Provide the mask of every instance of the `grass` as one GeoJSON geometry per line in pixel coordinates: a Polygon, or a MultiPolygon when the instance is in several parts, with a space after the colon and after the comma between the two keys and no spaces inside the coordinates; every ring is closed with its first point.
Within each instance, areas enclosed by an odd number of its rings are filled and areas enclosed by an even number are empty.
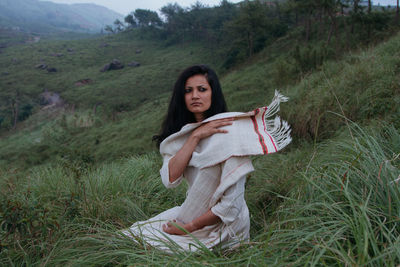
{"type": "MultiPolygon", "coordinates": [[[[129,75],[133,79],[137,78],[133,72],[141,68],[122,70],[121,74],[105,74],[95,71],[98,76],[108,80],[100,82],[105,88],[108,83],[118,84],[116,92],[101,93],[99,97],[104,97],[107,104],[99,105],[94,113],[89,102],[93,103],[100,100],[93,89],[98,89],[96,83],[67,90],[64,95],[71,94],[71,98],[76,104],[80,103],[84,107],[61,111],[70,123],[64,128],[63,115],[55,116],[43,111],[35,114],[19,125],[19,131],[16,135],[0,139],[0,164],[22,168],[44,163],[55,158],[73,153],[84,154],[99,163],[155,150],[155,146],[151,141],[151,137],[157,133],[167,106],[169,94],[167,90],[173,83],[172,78],[177,76],[169,71],[164,73],[152,61],[162,54],[171,56],[166,62],[173,62],[172,58],[181,57],[176,48],[161,49],[156,53],[157,46],[149,46],[149,51],[155,55],[148,58],[148,67],[143,66],[143,71],[147,71],[151,68],[146,77],[160,83],[143,103],[138,100],[144,95],[138,94],[136,89],[128,93],[124,85],[118,83],[113,75],[121,75],[121,80],[126,82],[129,75]],[[119,98],[123,98],[133,106],[136,100],[141,103],[136,106],[125,109],[119,98]],[[111,107],[114,100],[122,105],[113,111],[111,107]],[[150,75],[162,75],[160,79],[151,78],[150,75]],[[91,123],[85,125],[81,124],[89,118],[91,123]],[[169,75],[168,80],[162,80],[163,75],[169,75]],[[101,75],[112,75],[106,78],[101,75]],[[21,157],[25,161],[18,161],[21,157]]],[[[400,61],[398,56],[399,36],[395,37],[377,46],[358,53],[351,53],[339,61],[328,61],[322,65],[320,69],[309,74],[299,82],[293,85],[287,85],[277,88],[292,99],[289,105],[282,105],[282,116],[286,118],[292,126],[295,140],[303,139],[315,142],[330,138],[347,123],[332,113],[343,114],[350,119],[362,123],[375,119],[383,120],[400,127],[397,117],[400,113],[399,82],[400,61]]],[[[276,67],[281,61],[268,60],[261,57],[252,63],[225,74],[221,79],[229,109],[233,111],[246,111],[268,104],[276,87],[276,67]]],[[[118,42],[127,46],[126,50],[133,50],[134,44],[125,45],[130,37],[125,35],[107,43],[118,42]]],[[[73,71],[68,80],[57,78],[62,82],[73,84],[72,78],[77,76],[73,71]]],[[[88,41],[74,41],[83,47],[88,41]]],[[[189,62],[183,61],[174,63],[183,65],[189,62]]],[[[196,48],[187,46],[187,52],[196,48]]],[[[93,39],[95,44],[101,40],[93,39]]],[[[111,57],[118,57],[117,53],[111,57]]],[[[173,71],[181,70],[177,67],[173,71]]]]}
{"type": "Polygon", "coordinates": [[[98,102],[110,108],[119,105],[124,110],[131,110],[140,103],[151,98],[153,99],[169,90],[174,81],[174,77],[185,67],[189,65],[204,62],[215,63],[212,55],[199,45],[176,47],[164,47],[156,42],[140,40],[131,32],[121,33],[118,37],[109,36],[70,41],[66,40],[44,40],[38,43],[20,46],[8,47],[0,57],[4,64],[0,67],[0,71],[10,73],[2,79],[2,86],[10,95],[18,91],[21,98],[25,96],[36,102],[39,95],[44,89],[57,92],[69,103],[86,108],[91,108],[98,102]],[[109,63],[114,59],[118,59],[124,63],[125,69],[101,73],[100,70],[105,64],[109,63]],[[34,68],[39,63],[44,63],[50,67],[54,67],[58,70],[56,74],[34,68]],[[74,85],[79,79],[92,79],[92,84],[78,87],[74,85]],[[132,61],[140,62],[141,66],[137,68],[125,66],[132,61]],[[141,53],[135,53],[138,49],[141,53]]]}
{"type": "MultiPolygon", "coordinates": [[[[247,180],[246,199],[251,215],[251,242],[231,250],[217,248],[192,254],[179,251],[169,255],[120,235],[119,231],[130,226],[133,222],[149,218],[169,208],[181,204],[185,197],[185,186],[173,191],[165,190],[159,178],[161,160],[150,137],[157,132],[168,103],[169,90],[178,72],[183,68],[198,61],[214,62],[218,66],[219,59],[199,46],[169,47],[137,39],[128,33],[117,36],[70,41],[45,41],[38,44],[7,48],[0,58],[9,64],[10,74],[0,81],[2,93],[9,97],[18,88],[23,96],[35,99],[44,87],[59,93],[76,108],[41,110],[35,105],[35,114],[19,124],[16,131],[4,133],[0,140],[0,266],[36,266],[179,265],[211,265],[332,266],[396,266],[400,264],[399,236],[400,198],[398,182],[400,141],[399,130],[399,97],[400,87],[399,35],[375,47],[345,55],[339,61],[328,61],[298,81],[287,72],[289,61],[281,60],[289,54],[269,54],[268,48],[250,61],[221,76],[222,85],[230,111],[246,111],[267,104],[276,88],[292,99],[281,106],[281,115],[292,124],[294,141],[282,154],[252,158],[256,170],[247,180]],[[141,61],[142,67],[101,74],[98,68],[114,58],[141,61]],[[43,56],[51,66],[63,65],[58,74],[47,74],[31,67],[43,56]],[[73,82],[82,78],[92,78],[94,83],[76,88],[73,82]],[[92,106],[98,102],[103,102],[94,112],[92,106]],[[65,54],[61,57],[50,56],[60,52],[65,54]],[[140,54],[132,53],[139,48],[144,51],[140,54]],[[110,46],[100,47],[105,41],[110,46]],[[71,47],[75,53],[66,52],[71,47]],[[277,82],[282,78],[290,81],[277,82]]],[[[278,41],[289,47],[291,39],[278,41]]]]}
{"type": "Polygon", "coordinates": [[[395,128],[382,124],[380,130],[369,130],[352,125],[352,139],[349,132],[315,147],[313,159],[300,159],[300,154],[295,151],[279,156],[283,160],[256,158],[254,163],[258,169],[248,181],[246,197],[252,216],[252,242],[231,251],[218,248],[212,251],[193,254],[180,251],[170,255],[135,242],[117,233],[134,222],[148,218],[166,209],[179,204],[184,198],[184,188],[170,192],[164,188],[158,176],[158,170],[161,164],[159,156],[153,153],[108,164],[96,169],[82,168],[82,162],[62,162],[50,167],[39,167],[30,171],[26,178],[2,180],[2,205],[8,207],[2,211],[1,247],[1,264],[53,265],[90,265],[94,266],[139,264],[144,265],[221,265],[244,264],[281,266],[286,265],[300,266],[307,265],[341,265],[396,266],[400,261],[399,240],[400,189],[398,183],[400,160],[400,134],[395,128]],[[297,169],[283,171],[290,179],[280,174],[280,178],[291,185],[286,193],[274,190],[283,187],[275,179],[274,171],[301,164],[297,169]],[[15,231],[3,231],[8,226],[15,231]],[[274,168],[269,167],[271,162],[275,163],[274,168]]]}

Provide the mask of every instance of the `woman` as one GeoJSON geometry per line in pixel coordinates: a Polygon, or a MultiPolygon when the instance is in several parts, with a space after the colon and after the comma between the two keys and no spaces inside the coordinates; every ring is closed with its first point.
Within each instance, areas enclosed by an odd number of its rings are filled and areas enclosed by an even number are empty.
{"type": "Polygon", "coordinates": [[[244,188],[247,174],[254,170],[248,155],[267,154],[279,150],[290,142],[289,128],[276,122],[267,121],[264,119],[277,112],[280,102],[287,100],[277,93],[268,113],[266,108],[247,113],[226,112],[226,105],[216,73],[205,65],[195,65],[184,70],[176,82],[166,118],[159,136],[155,136],[164,160],[160,172],[163,183],[168,188],[177,187],[184,178],[189,186],[186,199],[182,205],[168,210],[146,221],[135,223],[125,234],[134,238],[139,237],[146,242],[159,248],[169,250],[174,246],[187,250],[196,250],[200,245],[210,248],[218,244],[231,246],[249,238],[250,225],[248,208],[244,199],[244,188]]]}

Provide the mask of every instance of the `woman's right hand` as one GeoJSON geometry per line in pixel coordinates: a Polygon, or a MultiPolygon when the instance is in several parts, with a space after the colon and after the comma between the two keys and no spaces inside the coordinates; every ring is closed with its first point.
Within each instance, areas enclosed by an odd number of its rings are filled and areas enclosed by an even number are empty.
{"type": "Polygon", "coordinates": [[[182,175],[192,156],[192,154],[199,142],[203,139],[212,135],[216,133],[225,133],[228,131],[220,128],[221,127],[229,125],[232,125],[234,118],[226,118],[205,123],[194,130],[190,137],[188,138],[182,148],[170,159],[168,164],[169,172],[169,182],[172,183],[176,180],[182,175]]]}
{"type": "Polygon", "coordinates": [[[224,129],[220,129],[220,127],[226,126],[228,125],[232,125],[234,118],[224,118],[226,119],[221,119],[212,121],[205,123],[192,132],[192,137],[193,137],[197,139],[199,141],[202,139],[206,138],[216,133],[227,133],[228,131],[224,129]]]}

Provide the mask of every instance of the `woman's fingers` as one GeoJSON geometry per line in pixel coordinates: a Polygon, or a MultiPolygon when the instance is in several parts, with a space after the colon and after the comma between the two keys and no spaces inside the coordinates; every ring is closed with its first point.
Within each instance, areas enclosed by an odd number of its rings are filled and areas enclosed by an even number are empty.
{"type": "Polygon", "coordinates": [[[216,129],[216,133],[228,133],[228,130],[222,129],[216,129]]]}
{"type": "Polygon", "coordinates": [[[202,125],[197,129],[195,131],[196,136],[200,138],[201,139],[206,138],[216,133],[226,133],[229,131],[225,129],[220,129],[220,127],[232,125],[233,123],[234,118],[225,118],[227,119],[222,119],[209,122],[206,123],[202,125]]]}
{"type": "Polygon", "coordinates": [[[223,119],[212,121],[209,123],[222,124],[232,124],[232,123],[234,119],[235,118],[225,118],[227,119],[223,119]]]}
{"type": "Polygon", "coordinates": [[[218,120],[210,122],[208,123],[213,127],[218,128],[223,126],[232,125],[233,123],[233,117],[232,119],[230,118],[231,119],[226,119],[218,120]]]}

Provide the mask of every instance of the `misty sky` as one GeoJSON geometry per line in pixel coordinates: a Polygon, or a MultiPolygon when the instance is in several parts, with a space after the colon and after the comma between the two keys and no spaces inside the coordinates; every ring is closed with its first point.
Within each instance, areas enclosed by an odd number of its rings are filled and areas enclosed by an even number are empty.
{"type": "MultiPolygon", "coordinates": [[[[75,3],[93,3],[104,6],[120,13],[123,15],[126,15],[131,12],[138,8],[154,10],[155,11],[159,11],[159,9],[169,3],[177,3],[183,7],[189,7],[197,1],[195,0],[142,0],[143,1],[137,0],[45,0],[57,3],[68,3],[66,4],[75,3]]],[[[222,1],[218,0],[200,0],[200,2],[211,7],[217,5],[222,1]]],[[[242,0],[228,0],[229,2],[234,3],[240,2],[242,0]]]]}
{"type": "MultiPolygon", "coordinates": [[[[123,15],[126,15],[131,12],[138,8],[147,9],[157,11],[163,6],[169,3],[177,3],[183,7],[189,7],[197,1],[195,0],[170,0],[172,1],[164,0],[141,0],[143,1],[135,0],[46,0],[49,1],[59,3],[65,3],[69,4],[74,3],[93,3],[104,6],[120,13],[123,15]]],[[[373,3],[376,4],[380,3],[382,5],[396,5],[396,0],[374,0],[373,3]]],[[[211,6],[219,5],[220,0],[200,0],[200,2],[206,5],[211,6]]],[[[229,2],[236,3],[242,0],[229,0],[229,2]]]]}

